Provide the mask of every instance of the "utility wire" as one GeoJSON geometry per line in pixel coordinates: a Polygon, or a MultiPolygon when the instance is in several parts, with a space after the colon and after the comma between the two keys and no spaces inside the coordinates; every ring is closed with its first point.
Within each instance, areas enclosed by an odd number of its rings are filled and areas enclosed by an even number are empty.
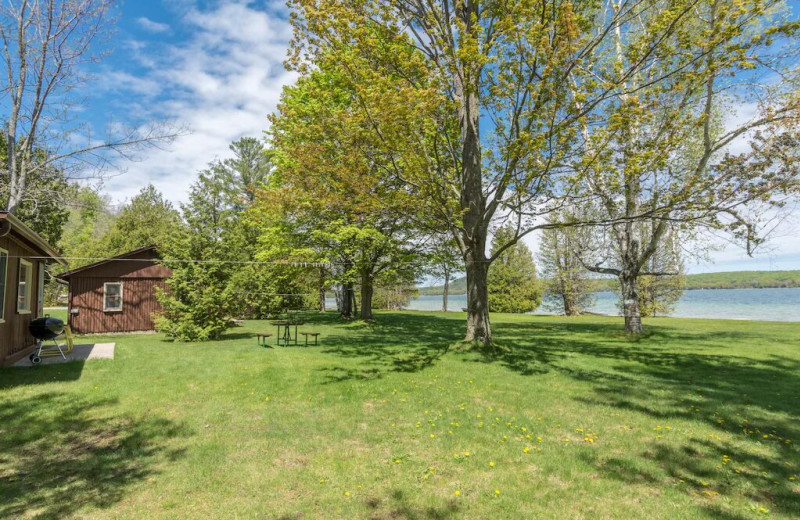
{"type": "MultiPolygon", "coordinates": [[[[55,260],[101,262],[146,262],[164,264],[176,263],[230,265],[275,265],[295,267],[322,267],[343,266],[348,265],[353,266],[359,262],[327,262],[283,260],[273,261],[266,261],[244,260],[240,261],[232,260],[175,259],[117,258],[83,257],[61,257],[39,256],[28,256],[20,255],[18,256],[6,256],[6,258],[19,258],[31,260],[55,260]]],[[[412,262],[395,262],[394,265],[419,265],[419,262],[412,262]]],[[[485,263],[490,261],[488,259],[472,261],[472,263],[485,263]]],[[[87,265],[76,268],[89,267],[87,265]]]]}

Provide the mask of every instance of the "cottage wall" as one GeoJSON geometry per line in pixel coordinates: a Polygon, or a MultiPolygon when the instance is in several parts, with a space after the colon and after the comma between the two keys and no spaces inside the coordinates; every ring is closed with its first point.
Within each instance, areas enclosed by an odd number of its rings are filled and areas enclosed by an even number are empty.
{"type": "Polygon", "coordinates": [[[0,324],[0,366],[14,362],[25,354],[35,346],[36,340],[29,333],[28,326],[32,320],[38,317],[37,297],[39,284],[39,266],[43,261],[34,259],[28,259],[32,265],[33,283],[31,291],[31,313],[22,315],[17,312],[18,284],[18,276],[20,260],[19,256],[28,257],[41,256],[41,254],[28,247],[9,234],[0,238],[0,247],[8,252],[8,259],[6,277],[4,322],[0,324]]]}
{"type": "Polygon", "coordinates": [[[73,331],[78,334],[128,332],[154,330],[155,326],[152,315],[163,310],[155,296],[155,287],[166,288],[164,279],[171,275],[171,270],[155,262],[155,251],[145,250],[129,257],[110,260],[74,274],[68,277],[70,289],[69,298],[69,323],[73,331]],[[103,311],[104,283],[122,282],[122,311],[103,311]]]}

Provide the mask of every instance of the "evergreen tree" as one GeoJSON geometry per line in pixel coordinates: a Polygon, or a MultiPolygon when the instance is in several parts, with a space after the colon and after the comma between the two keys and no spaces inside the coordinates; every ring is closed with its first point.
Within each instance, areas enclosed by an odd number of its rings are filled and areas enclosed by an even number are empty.
{"type": "Polygon", "coordinates": [[[245,200],[248,205],[254,201],[256,190],[262,187],[267,181],[272,168],[270,156],[262,142],[255,138],[249,137],[244,137],[232,143],[229,147],[234,156],[223,161],[222,165],[230,174],[238,192],[243,195],[245,200]]]}
{"type": "Polygon", "coordinates": [[[228,291],[228,282],[235,266],[225,263],[243,259],[237,230],[238,216],[234,210],[231,175],[216,163],[201,173],[190,191],[189,202],[181,206],[186,226],[176,238],[164,246],[165,264],[172,268],[173,274],[167,281],[168,291],[158,291],[157,296],[163,307],[163,312],[156,319],[156,328],[171,338],[188,341],[200,341],[218,339],[231,324],[231,318],[235,299],[228,291]]]}
{"type": "Polygon", "coordinates": [[[489,307],[491,312],[523,313],[533,311],[540,305],[542,296],[540,286],[538,282],[533,255],[524,243],[518,242],[501,250],[505,246],[515,237],[515,230],[510,226],[505,226],[498,229],[494,236],[492,243],[492,256],[499,254],[489,270],[488,280],[489,296],[489,307]]]}
{"type": "Polygon", "coordinates": [[[161,247],[180,231],[182,225],[179,213],[173,207],[153,185],[149,184],[145,187],[122,208],[109,232],[105,235],[98,249],[98,256],[115,256],[136,249],[153,245],[161,247]]]}

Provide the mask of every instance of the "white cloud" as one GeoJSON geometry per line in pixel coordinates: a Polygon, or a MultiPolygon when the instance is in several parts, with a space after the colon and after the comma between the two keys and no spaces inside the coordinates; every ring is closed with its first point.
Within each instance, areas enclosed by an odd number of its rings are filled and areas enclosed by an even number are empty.
{"type": "Polygon", "coordinates": [[[230,142],[242,136],[261,137],[268,124],[267,115],[275,110],[283,86],[292,83],[296,76],[282,68],[291,32],[285,14],[276,14],[276,4],[270,4],[267,10],[256,9],[247,2],[236,2],[204,9],[191,7],[181,19],[191,37],[180,43],[168,46],[137,42],[127,46],[139,67],[144,67],[148,73],[135,76],[121,70],[109,76],[108,83],[148,98],[151,102],[131,101],[130,105],[143,109],[146,117],[170,118],[188,126],[192,133],[177,140],[166,150],[151,150],[138,162],[128,164],[126,173],[109,179],[105,187],[109,194],[118,201],[129,198],[147,183],[152,183],[171,200],[178,202],[186,200],[189,187],[199,171],[212,160],[228,156],[230,142]]]}
{"type": "Polygon", "coordinates": [[[156,22],[145,17],[140,17],[135,20],[140,27],[149,32],[158,34],[167,32],[170,30],[170,26],[168,24],[156,22]]]}

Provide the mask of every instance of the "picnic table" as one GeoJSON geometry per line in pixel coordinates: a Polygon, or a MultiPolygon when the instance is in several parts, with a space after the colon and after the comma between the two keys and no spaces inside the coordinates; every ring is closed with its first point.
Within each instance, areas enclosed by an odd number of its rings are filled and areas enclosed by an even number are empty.
{"type": "Polygon", "coordinates": [[[297,338],[298,334],[297,329],[302,323],[296,320],[282,320],[270,322],[272,325],[277,327],[277,344],[285,346],[290,345],[297,345],[297,338]],[[290,329],[294,326],[294,334],[293,336],[290,329]]]}

